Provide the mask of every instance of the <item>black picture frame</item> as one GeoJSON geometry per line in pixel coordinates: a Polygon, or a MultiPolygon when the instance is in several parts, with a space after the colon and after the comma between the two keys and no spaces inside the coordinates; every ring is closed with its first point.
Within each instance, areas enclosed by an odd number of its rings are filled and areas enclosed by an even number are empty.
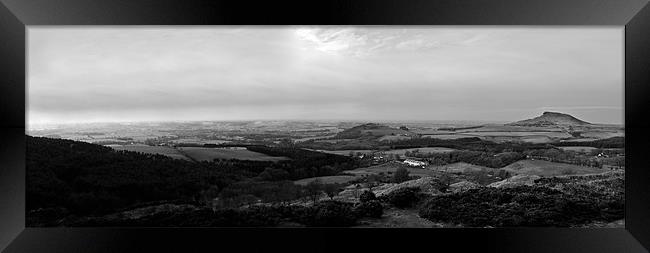
{"type": "Polygon", "coordinates": [[[211,1],[133,0],[94,1],[84,0],[0,0],[0,193],[0,249],[4,252],[136,252],[151,250],[166,252],[193,252],[200,247],[214,251],[228,251],[229,246],[236,246],[238,250],[268,251],[272,248],[302,251],[321,251],[377,248],[405,251],[417,246],[433,252],[444,247],[456,251],[480,250],[490,252],[647,252],[650,247],[650,164],[647,145],[650,141],[647,107],[650,95],[650,8],[647,0],[367,0],[299,1],[268,1],[256,3],[248,1],[211,1]],[[25,141],[26,27],[37,25],[209,25],[482,25],[625,26],[625,66],[626,196],[625,229],[514,228],[482,229],[358,229],[182,228],[25,228],[25,141]]]}

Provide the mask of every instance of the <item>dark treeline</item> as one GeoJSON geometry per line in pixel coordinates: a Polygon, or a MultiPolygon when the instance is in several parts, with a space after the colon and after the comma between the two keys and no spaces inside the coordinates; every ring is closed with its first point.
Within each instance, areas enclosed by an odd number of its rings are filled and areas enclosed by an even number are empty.
{"type": "Polygon", "coordinates": [[[617,137],[599,141],[589,142],[567,142],[548,144],[512,143],[513,142],[499,143],[481,140],[478,138],[466,138],[451,140],[445,140],[424,138],[399,141],[392,143],[392,148],[443,147],[454,148],[459,150],[447,153],[423,152],[418,151],[405,153],[406,156],[421,158],[427,160],[430,164],[442,165],[459,162],[463,162],[493,168],[500,168],[517,161],[529,158],[533,158],[542,159],[554,162],[558,162],[595,167],[601,167],[603,163],[616,163],[609,161],[600,161],[594,157],[599,153],[606,153],[613,156],[622,152],[616,151],[610,151],[598,149],[590,154],[586,154],[561,150],[554,146],[576,146],[575,143],[579,143],[579,146],[594,146],[600,148],[609,148],[622,147],[624,143],[623,137],[617,137]]]}
{"type": "Polygon", "coordinates": [[[585,154],[578,152],[564,151],[557,148],[548,148],[546,149],[533,149],[520,152],[510,152],[498,153],[460,150],[447,153],[408,152],[405,155],[407,156],[421,158],[434,165],[444,165],[459,162],[463,162],[493,168],[501,168],[518,161],[530,158],[563,163],[594,167],[600,167],[604,164],[620,165],[615,163],[624,157],[611,158],[612,161],[607,160],[601,161],[595,158],[593,154],[585,154]]]}
{"type": "Polygon", "coordinates": [[[474,151],[479,151],[495,153],[510,152],[521,152],[532,149],[538,149],[551,148],[554,146],[550,144],[520,143],[509,142],[505,143],[498,143],[481,139],[477,137],[472,137],[446,140],[433,138],[420,137],[392,141],[388,142],[379,142],[374,139],[365,139],[361,138],[352,142],[334,143],[316,142],[313,140],[302,142],[298,145],[305,148],[332,150],[376,149],[381,150],[403,149],[431,147],[443,147],[474,151]]]}
{"type": "Polygon", "coordinates": [[[353,142],[348,142],[346,141],[338,143],[318,142],[314,140],[310,140],[298,143],[297,146],[304,148],[314,149],[331,150],[355,150],[376,149],[387,150],[391,147],[384,145],[380,144],[375,140],[362,139],[358,139],[353,142]]]}
{"type": "Polygon", "coordinates": [[[433,165],[444,165],[458,162],[462,162],[493,168],[500,168],[508,165],[514,162],[525,159],[526,157],[525,153],[513,152],[509,152],[497,154],[487,152],[475,151],[459,151],[455,151],[447,153],[430,153],[410,152],[409,155],[414,157],[423,158],[433,165]]]}
{"type": "Polygon", "coordinates": [[[265,154],[272,156],[282,156],[291,158],[291,160],[278,162],[273,166],[288,172],[290,179],[295,180],[310,177],[334,175],[342,171],[356,168],[360,162],[350,157],[307,150],[291,146],[291,147],[248,146],[248,150],[265,154]]]}
{"type": "Polygon", "coordinates": [[[254,146],[249,144],[248,144],[228,143],[224,143],[220,144],[195,144],[200,147],[217,148],[236,147],[245,147],[254,146]]]}
{"type": "MultiPolygon", "coordinates": [[[[195,147],[218,148],[238,147],[261,146],[269,144],[265,141],[258,141],[250,140],[248,141],[234,141],[226,143],[217,144],[205,143],[206,144],[200,143],[175,143],[171,146],[180,147],[195,147]]],[[[162,143],[146,142],[145,140],[145,144],[152,146],[158,145],[162,143]]]]}
{"type": "MultiPolygon", "coordinates": [[[[358,219],[365,217],[373,217],[373,213],[369,212],[366,203],[355,204],[335,201],[323,201],[311,206],[304,206],[296,205],[292,206],[284,205],[267,206],[263,205],[239,209],[216,209],[204,208],[183,210],[171,212],[163,212],[155,215],[133,220],[121,219],[110,219],[91,217],[80,219],[72,219],[66,222],[65,226],[86,226],[99,227],[103,226],[136,227],[149,226],[172,227],[262,227],[276,226],[289,223],[294,223],[290,226],[343,227],[355,225],[358,219]]],[[[379,205],[379,214],[383,211],[379,205]]]]}
{"type": "MultiPolygon", "coordinates": [[[[569,190],[575,187],[577,194],[569,194],[552,188],[536,186],[519,186],[512,188],[499,189],[489,187],[469,190],[465,192],[429,197],[419,208],[419,215],[429,220],[447,222],[473,227],[491,226],[496,227],[507,227],[522,226],[533,227],[546,226],[565,227],[597,221],[615,221],[624,217],[624,200],[622,193],[602,194],[597,193],[592,189],[585,189],[578,186],[569,186],[569,190]]],[[[623,190],[622,179],[615,188],[623,190]]]]}
{"type": "Polygon", "coordinates": [[[475,129],[483,127],[483,125],[479,125],[479,126],[459,127],[455,128],[456,127],[448,127],[438,128],[439,131],[455,131],[462,130],[475,129]]]}
{"type": "Polygon", "coordinates": [[[594,154],[586,154],[578,152],[565,151],[557,148],[552,149],[546,149],[532,150],[524,152],[524,153],[532,158],[542,159],[548,161],[579,165],[582,166],[601,167],[603,163],[594,157],[594,154]]]}
{"type": "Polygon", "coordinates": [[[624,148],[625,138],[623,137],[614,137],[606,139],[592,141],[580,142],[573,142],[571,141],[555,143],[554,145],[557,146],[582,146],[600,148],[624,148]]]}
{"type": "Polygon", "coordinates": [[[223,187],[246,178],[257,176],[257,173],[246,168],[241,169],[221,164],[197,163],[161,156],[125,151],[115,151],[111,148],[93,144],[68,140],[41,138],[27,136],[26,168],[27,172],[27,210],[49,207],[64,207],[73,213],[80,214],[103,213],[112,211],[119,208],[142,202],[160,200],[185,199],[193,198],[200,191],[213,185],[223,187]]]}
{"type": "Polygon", "coordinates": [[[498,143],[482,140],[476,137],[464,138],[450,140],[446,140],[430,138],[418,138],[407,140],[396,141],[391,143],[391,148],[399,149],[406,148],[441,147],[454,148],[459,150],[447,153],[408,152],[407,156],[422,158],[435,165],[442,165],[459,162],[463,162],[493,168],[501,168],[519,160],[526,159],[526,152],[533,150],[554,148],[553,146],[546,144],[514,143],[498,143]]]}
{"type": "Polygon", "coordinates": [[[437,139],[433,138],[417,138],[394,141],[390,143],[390,148],[393,149],[419,148],[428,147],[443,147],[474,151],[480,151],[493,153],[512,152],[522,152],[527,150],[536,149],[552,148],[553,146],[549,144],[516,143],[508,142],[510,143],[499,143],[483,140],[477,137],[470,137],[468,138],[462,138],[450,140],[437,139]]]}
{"type": "MultiPolygon", "coordinates": [[[[70,214],[79,215],[102,214],[146,202],[164,200],[198,200],[208,195],[212,197],[218,196],[223,192],[235,192],[243,186],[253,191],[289,185],[279,180],[293,179],[329,175],[354,166],[354,160],[348,157],[333,155],[320,156],[320,153],[280,149],[262,150],[267,153],[277,153],[295,160],[277,162],[226,160],[197,163],[163,156],[126,151],[116,151],[108,147],[77,141],[26,136],[27,142],[27,210],[43,208],[65,208],[70,214]],[[310,160],[307,167],[303,165],[304,160],[310,160]]],[[[283,198],[281,195],[270,198],[283,198]]]]}

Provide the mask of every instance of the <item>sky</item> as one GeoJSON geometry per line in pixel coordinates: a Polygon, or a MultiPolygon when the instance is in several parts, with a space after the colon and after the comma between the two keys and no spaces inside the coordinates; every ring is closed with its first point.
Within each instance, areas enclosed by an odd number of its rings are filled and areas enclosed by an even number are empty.
{"type": "Polygon", "coordinates": [[[623,27],[533,27],[361,26],[284,26],[270,27],[248,26],[186,27],[29,27],[28,31],[27,125],[98,122],[224,120],[331,120],[356,121],[464,120],[509,122],[539,116],[544,110],[568,113],[588,122],[623,124],[623,27]]]}

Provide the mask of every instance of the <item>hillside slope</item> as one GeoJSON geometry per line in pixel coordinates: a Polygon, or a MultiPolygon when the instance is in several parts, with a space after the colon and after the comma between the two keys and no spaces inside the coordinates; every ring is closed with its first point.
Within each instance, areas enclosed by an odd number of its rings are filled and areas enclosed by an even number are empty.
{"type": "Polygon", "coordinates": [[[534,118],[515,122],[506,125],[517,126],[550,126],[557,125],[576,126],[591,125],[591,123],[580,120],[568,114],[561,113],[555,112],[544,112],[542,115],[534,118]]]}
{"type": "Polygon", "coordinates": [[[27,210],[43,208],[64,208],[71,213],[80,214],[101,213],[108,212],[140,202],[177,199],[190,199],[200,191],[211,185],[222,185],[240,178],[245,172],[212,169],[206,166],[188,161],[170,158],[162,155],[146,154],[127,151],[115,151],[111,148],[83,142],[26,136],[27,141],[26,160],[27,182],[27,210]]]}
{"type": "Polygon", "coordinates": [[[570,164],[559,163],[541,160],[520,160],[502,168],[502,169],[510,172],[516,175],[527,175],[548,176],[571,175],[589,174],[606,172],[607,171],[599,168],[581,166],[570,164]]]}
{"type": "Polygon", "coordinates": [[[388,135],[395,135],[414,136],[418,135],[406,130],[394,128],[384,125],[373,123],[368,123],[362,125],[356,126],[345,130],[337,134],[335,138],[342,139],[354,139],[366,136],[375,137],[380,137],[388,135]]]}

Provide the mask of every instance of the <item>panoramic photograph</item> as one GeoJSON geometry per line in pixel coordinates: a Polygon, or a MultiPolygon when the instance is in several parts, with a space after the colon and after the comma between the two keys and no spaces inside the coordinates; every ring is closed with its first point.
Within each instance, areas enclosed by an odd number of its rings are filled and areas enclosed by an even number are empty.
{"type": "Polygon", "coordinates": [[[624,228],[625,179],[624,74],[624,31],[622,27],[468,26],[212,26],[190,27],[28,26],[27,32],[26,151],[26,227],[298,227],[425,228],[571,227],[576,228],[624,228]]]}

